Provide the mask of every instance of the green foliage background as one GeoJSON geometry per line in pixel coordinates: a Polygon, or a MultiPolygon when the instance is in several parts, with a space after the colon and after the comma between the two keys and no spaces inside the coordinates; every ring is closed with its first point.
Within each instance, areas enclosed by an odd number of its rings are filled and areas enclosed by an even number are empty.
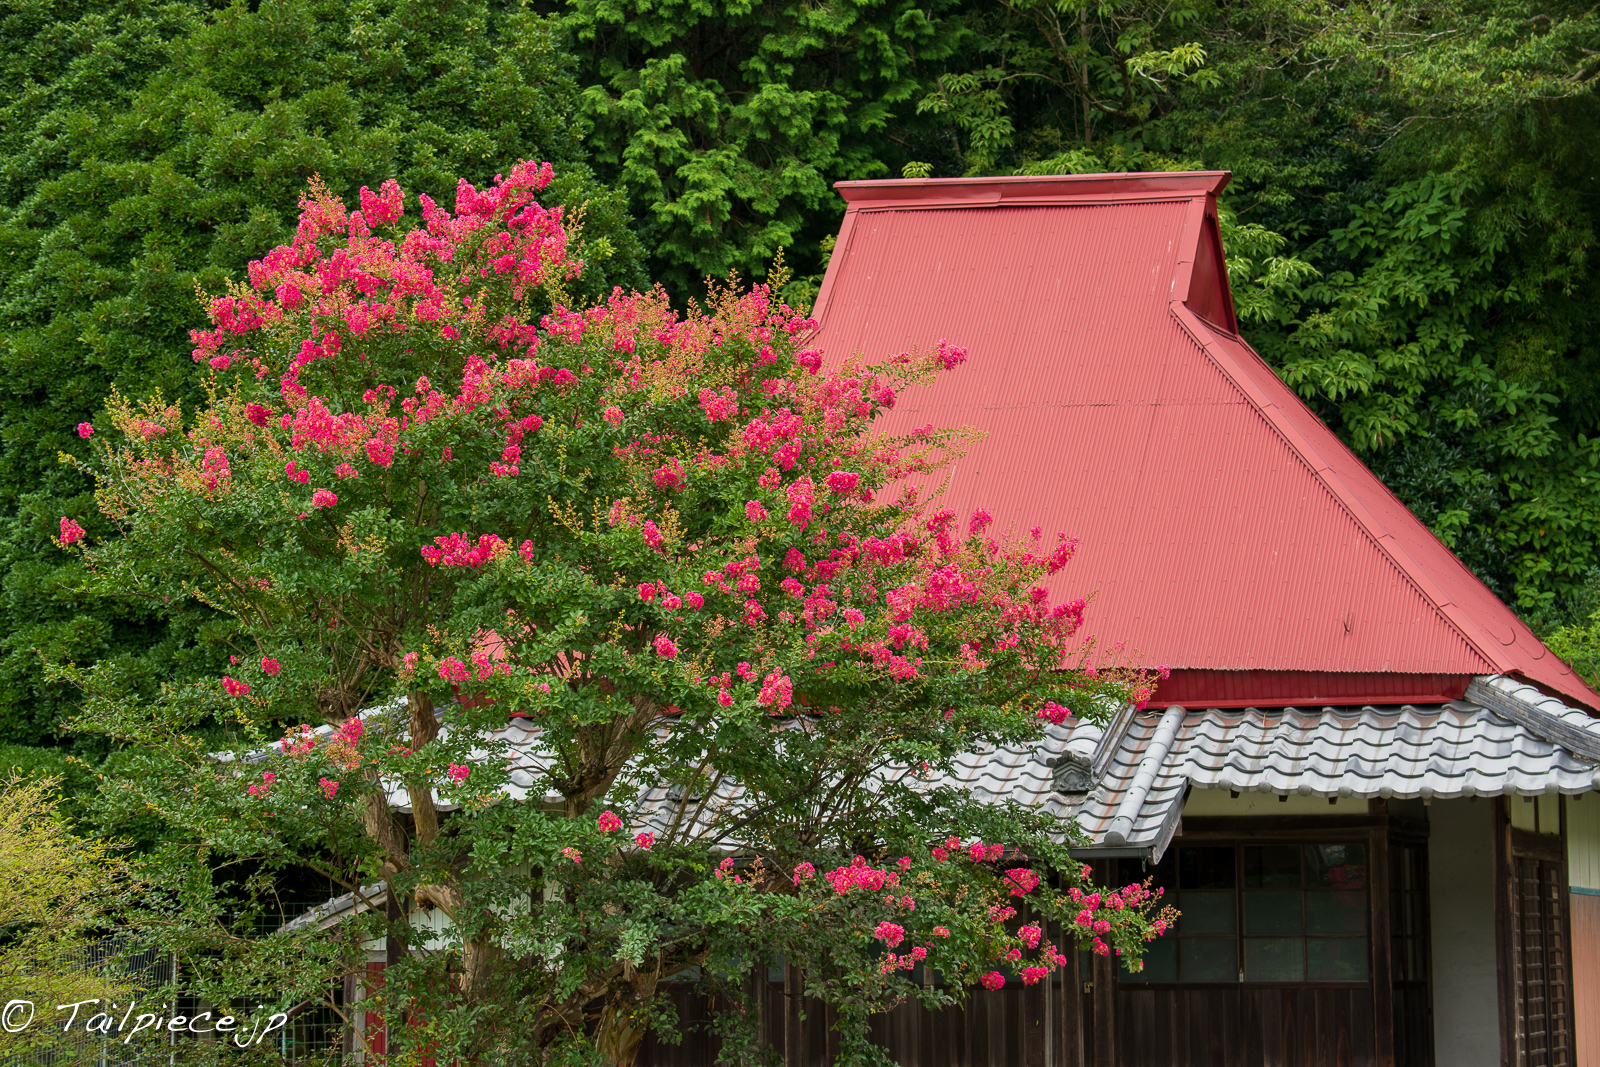
{"type": "Polygon", "coordinates": [[[587,203],[590,293],[657,278],[681,301],[709,274],[760,276],[780,248],[797,272],[790,299],[813,296],[841,210],[830,183],[849,178],[1201,166],[1235,172],[1226,203],[1230,264],[1248,339],[1433,529],[1498,593],[1544,631],[1581,635],[1593,605],[1584,583],[1600,561],[1600,302],[1593,263],[1600,120],[1594,89],[1600,18],[1581,3],[1329,4],[1316,1],[810,0],[264,1],[251,4],[17,1],[0,18],[0,387],[0,742],[50,745],[71,697],[42,683],[41,660],[115,660],[141,684],[217,668],[202,628],[169,626],[150,605],[80,601],[77,573],[47,539],[64,513],[104,536],[83,483],[55,461],[115,384],[128,392],[183,392],[196,281],[213,290],[262,251],[243,236],[252,220],[287,226],[310,173],[348,195],[391,176],[448,204],[458,176],[480,185],[519,157],[554,161],[563,203],[587,203]]]}

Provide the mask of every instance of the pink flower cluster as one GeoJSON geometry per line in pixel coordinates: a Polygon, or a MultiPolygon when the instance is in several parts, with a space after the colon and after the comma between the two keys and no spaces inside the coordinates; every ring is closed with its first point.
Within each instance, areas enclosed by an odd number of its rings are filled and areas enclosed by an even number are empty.
{"type": "Polygon", "coordinates": [[[1009,884],[1011,896],[1020,897],[1024,896],[1040,884],[1040,878],[1035,872],[1027,868],[1015,868],[1005,871],[1005,880],[1009,884]]]}
{"type": "Polygon", "coordinates": [[[598,817],[597,824],[600,831],[606,833],[614,832],[621,829],[623,824],[621,818],[608,809],[598,817]]]}
{"type": "Polygon", "coordinates": [[[888,921],[883,921],[878,924],[873,933],[874,938],[884,941],[891,948],[897,946],[904,940],[905,932],[903,927],[888,921]]]}
{"type": "Polygon", "coordinates": [[[235,680],[228,676],[224,675],[222,679],[222,684],[225,691],[232,696],[240,696],[247,695],[250,691],[249,685],[243,682],[235,680]]]}
{"type": "MultiPolygon", "coordinates": [[[[511,545],[494,534],[481,534],[475,543],[459,532],[433,538],[435,545],[421,547],[420,553],[430,566],[477,568],[511,552],[511,545]]],[[[532,541],[525,541],[519,553],[525,561],[530,560],[532,555],[532,541]]]]}
{"type": "Polygon", "coordinates": [[[470,774],[471,770],[469,766],[450,763],[448,767],[447,776],[452,782],[460,783],[466,781],[470,774]]]}
{"type": "Polygon", "coordinates": [[[247,787],[246,792],[252,796],[267,796],[278,777],[274,772],[263,772],[261,784],[254,784],[247,787]]]}
{"type": "Polygon", "coordinates": [[[863,857],[855,856],[850,865],[840,867],[823,875],[824,880],[828,882],[836,894],[844,895],[854,890],[862,890],[870,892],[881,892],[887,887],[898,886],[900,878],[897,873],[871,867],[863,857]]]}
{"type": "Polygon", "coordinates": [[[59,527],[60,531],[58,540],[62,546],[70,545],[82,539],[85,534],[84,529],[75,521],[67,517],[61,517],[59,527]]]}

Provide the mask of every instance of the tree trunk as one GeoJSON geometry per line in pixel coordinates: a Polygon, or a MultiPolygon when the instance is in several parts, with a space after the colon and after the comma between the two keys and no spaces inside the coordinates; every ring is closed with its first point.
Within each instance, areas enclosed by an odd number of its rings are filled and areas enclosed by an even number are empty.
{"type": "Polygon", "coordinates": [[[649,1028],[650,1006],[656,992],[660,973],[658,969],[647,972],[632,971],[631,975],[620,989],[613,992],[602,1013],[595,1039],[596,1049],[606,1067],[632,1067],[649,1028]]]}

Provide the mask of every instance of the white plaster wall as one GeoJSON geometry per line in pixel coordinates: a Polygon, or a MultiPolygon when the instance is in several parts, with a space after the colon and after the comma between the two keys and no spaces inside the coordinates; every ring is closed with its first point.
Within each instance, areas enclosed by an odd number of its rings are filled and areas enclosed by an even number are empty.
{"type": "Polygon", "coordinates": [[[1473,802],[1463,799],[1434,801],[1429,808],[1429,871],[1435,1063],[1452,1067],[1498,1067],[1499,1039],[1493,882],[1492,802],[1486,798],[1473,802]]]}
{"type": "Polygon", "coordinates": [[[1568,862],[1569,884],[1574,888],[1600,892],[1600,793],[1590,793],[1577,797],[1567,797],[1568,862]]]}

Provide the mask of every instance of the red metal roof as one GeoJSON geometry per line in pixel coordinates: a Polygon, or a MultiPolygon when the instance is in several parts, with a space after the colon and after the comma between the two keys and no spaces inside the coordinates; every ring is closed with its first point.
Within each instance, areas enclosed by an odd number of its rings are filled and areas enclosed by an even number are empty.
{"type": "Polygon", "coordinates": [[[1363,694],[1361,702],[1392,703],[1457,697],[1471,675],[1511,673],[1597,710],[1600,699],[1404,507],[1237,335],[1215,220],[1215,199],[1229,175],[1205,173],[839,182],[848,207],[817,303],[818,345],[837,358],[853,351],[875,359],[946,338],[971,350],[968,362],[930,386],[907,389],[884,424],[889,433],[925,424],[975,427],[988,435],[954,464],[944,500],[959,513],[985,506],[1001,528],[1062,530],[1082,538],[1076,559],[1056,577],[1056,596],[1093,594],[1086,628],[1104,640],[1122,640],[1146,665],[1169,664],[1176,674],[1157,697],[1213,702],[1290,703],[1363,694]]]}

